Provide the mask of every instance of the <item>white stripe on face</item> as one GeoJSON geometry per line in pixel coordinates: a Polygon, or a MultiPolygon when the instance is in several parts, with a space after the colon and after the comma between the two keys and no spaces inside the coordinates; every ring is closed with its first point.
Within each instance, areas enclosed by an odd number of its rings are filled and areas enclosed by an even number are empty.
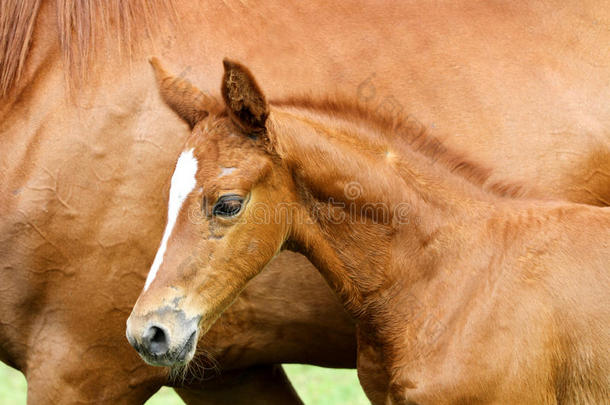
{"type": "Polygon", "coordinates": [[[188,195],[192,192],[196,185],[196,181],[195,177],[199,163],[193,154],[193,149],[182,152],[177,162],[175,170],[171,180],[171,185],[170,190],[167,223],[161,242],[153,263],[151,267],[143,290],[146,291],[154,279],[163,261],[168,242],[180,211],[184,202],[188,195]]]}

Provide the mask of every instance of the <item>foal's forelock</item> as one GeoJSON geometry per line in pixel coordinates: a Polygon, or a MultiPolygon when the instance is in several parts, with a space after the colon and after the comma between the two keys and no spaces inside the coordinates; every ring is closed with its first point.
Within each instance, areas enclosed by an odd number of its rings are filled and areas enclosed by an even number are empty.
{"type": "Polygon", "coordinates": [[[155,278],[164,258],[168,242],[184,202],[188,196],[194,189],[196,185],[196,181],[195,177],[198,167],[198,162],[194,155],[194,149],[192,148],[182,152],[176,164],[176,168],[172,177],[169,198],[167,221],[166,227],[158,250],[146,280],[144,291],[146,291],[155,278]]]}

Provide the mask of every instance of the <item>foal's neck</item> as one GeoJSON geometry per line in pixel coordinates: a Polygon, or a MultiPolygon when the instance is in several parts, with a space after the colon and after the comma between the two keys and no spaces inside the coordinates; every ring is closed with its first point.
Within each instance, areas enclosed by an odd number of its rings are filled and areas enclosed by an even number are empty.
{"type": "Polygon", "coordinates": [[[429,158],[403,144],[374,124],[360,123],[316,111],[285,107],[273,112],[271,118],[271,130],[282,134],[277,139],[276,149],[293,174],[297,197],[311,220],[306,222],[301,219],[295,222],[292,239],[294,248],[306,254],[321,270],[353,315],[359,316],[373,300],[380,299],[397,287],[427,276],[422,273],[431,270],[430,266],[443,251],[425,249],[434,239],[439,229],[459,222],[465,223],[484,214],[497,198],[483,191],[442,165],[433,163],[429,158]]]}

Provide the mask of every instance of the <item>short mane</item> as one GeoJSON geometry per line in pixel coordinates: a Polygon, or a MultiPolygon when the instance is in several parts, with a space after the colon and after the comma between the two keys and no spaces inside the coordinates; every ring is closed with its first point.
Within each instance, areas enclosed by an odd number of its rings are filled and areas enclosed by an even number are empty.
{"type": "MultiPolygon", "coordinates": [[[[107,45],[114,50],[126,45],[132,47],[139,43],[138,39],[142,34],[150,37],[159,26],[161,21],[170,21],[174,11],[171,0],[158,0],[154,1],[142,0],[56,0],[55,5],[55,16],[58,29],[58,38],[68,78],[73,82],[83,78],[87,68],[93,59],[94,53],[106,41],[113,41],[107,45]]],[[[34,33],[37,18],[42,0],[3,0],[0,4],[0,98],[5,97],[19,79],[23,71],[34,33]]]]}
{"type": "Polygon", "coordinates": [[[322,99],[316,99],[309,97],[293,97],[272,101],[271,104],[278,107],[291,107],[328,113],[341,117],[346,117],[377,126],[381,132],[403,140],[412,150],[421,154],[429,159],[431,163],[438,162],[450,171],[489,192],[501,197],[516,198],[528,197],[528,191],[523,184],[500,181],[488,182],[493,173],[491,169],[473,161],[464,153],[457,152],[449,148],[438,138],[430,134],[425,126],[410,116],[392,116],[375,111],[357,102],[351,101],[348,97],[336,96],[322,99]]]}

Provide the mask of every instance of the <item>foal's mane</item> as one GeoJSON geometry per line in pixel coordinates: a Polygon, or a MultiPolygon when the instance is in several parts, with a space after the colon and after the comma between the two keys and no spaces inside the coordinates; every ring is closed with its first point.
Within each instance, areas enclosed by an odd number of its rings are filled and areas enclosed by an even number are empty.
{"type": "Polygon", "coordinates": [[[348,97],[336,96],[322,99],[316,99],[309,97],[293,97],[274,101],[270,104],[279,107],[291,107],[321,112],[335,116],[348,118],[357,122],[364,122],[378,128],[380,133],[385,134],[389,137],[391,142],[399,142],[428,159],[432,164],[439,163],[446,169],[488,192],[501,197],[516,198],[525,197],[528,191],[523,184],[500,181],[489,181],[493,173],[491,169],[473,161],[464,153],[458,152],[449,148],[437,137],[430,134],[426,127],[421,124],[410,116],[392,116],[375,111],[357,102],[351,101],[348,97]]]}
{"type": "MultiPolygon", "coordinates": [[[[55,5],[55,17],[60,47],[66,70],[71,73],[66,76],[72,81],[82,78],[94,55],[96,48],[108,41],[109,49],[124,48],[131,50],[137,43],[142,34],[150,37],[160,25],[160,21],[167,21],[173,14],[172,0],[56,0],[55,5]]],[[[1,0],[0,5],[0,98],[4,98],[19,79],[24,67],[30,49],[38,15],[42,0],[1,0]]]]}

